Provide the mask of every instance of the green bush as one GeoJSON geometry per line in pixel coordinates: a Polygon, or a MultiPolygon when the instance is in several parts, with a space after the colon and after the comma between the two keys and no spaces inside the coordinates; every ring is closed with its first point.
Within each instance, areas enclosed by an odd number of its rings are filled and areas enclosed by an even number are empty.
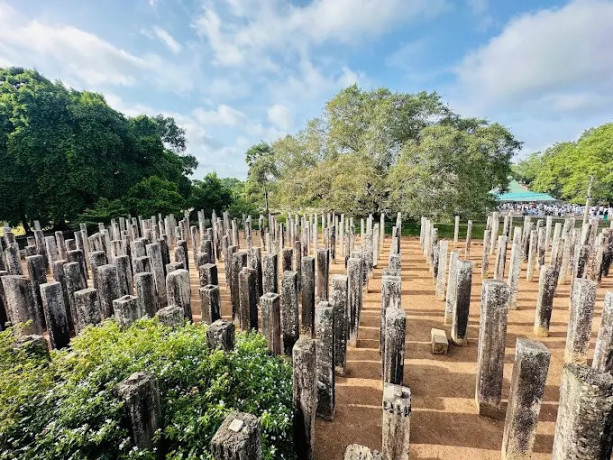
{"type": "Polygon", "coordinates": [[[261,417],[263,452],[265,459],[294,459],[292,439],[292,398],[291,367],[283,360],[269,355],[264,338],[258,334],[237,334],[236,352],[209,351],[206,341],[206,326],[189,324],[183,328],[173,329],[159,324],[156,319],[142,319],[126,330],[121,330],[115,321],[107,321],[96,327],[90,327],[71,342],[71,349],[51,352],[51,360],[29,356],[13,347],[14,339],[10,330],[0,333],[0,458],[155,458],[155,452],[137,449],[132,442],[125,410],[115,391],[118,383],[134,372],[145,371],[156,376],[161,396],[163,427],[157,434],[163,455],[172,459],[209,459],[210,440],[226,415],[233,409],[261,417]]]}

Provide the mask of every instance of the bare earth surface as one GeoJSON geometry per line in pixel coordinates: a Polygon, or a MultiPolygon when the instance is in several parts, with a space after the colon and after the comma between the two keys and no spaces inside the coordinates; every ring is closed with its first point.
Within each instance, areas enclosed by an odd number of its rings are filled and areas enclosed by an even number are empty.
{"type": "MultiPolygon", "coordinates": [[[[435,298],[433,279],[420,247],[418,238],[403,238],[401,243],[402,263],[402,304],[407,314],[407,334],[404,377],[404,383],[412,392],[411,439],[411,459],[499,459],[504,422],[478,416],[474,401],[481,284],[480,274],[482,241],[473,241],[470,259],[474,262],[471,309],[467,348],[450,345],[448,355],[433,355],[430,351],[430,331],[432,327],[446,330],[449,338],[449,326],[443,325],[444,301],[435,298]]],[[[356,443],[380,450],[381,446],[382,388],[381,375],[381,357],[378,350],[380,323],[380,290],[382,269],[386,267],[391,239],[387,236],[379,261],[364,298],[357,348],[348,347],[346,376],[336,378],[336,413],[332,423],[317,419],[316,430],[316,459],[321,460],[342,460],[347,445],[356,443]]],[[[518,309],[509,312],[504,375],[503,399],[508,397],[516,339],[524,337],[543,342],[553,352],[544,398],[540,414],[533,459],[550,459],[555,424],[569,309],[569,283],[559,286],[555,297],[549,338],[536,338],[532,332],[538,286],[538,272],[532,282],[526,281],[524,263],[519,288],[518,309]]],[[[590,359],[600,323],[603,295],[613,284],[608,277],[598,289],[590,355],[590,359]]],[[[223,263],[218,262],[224,320],[231,317],[229,291],[226,287],[223,263]]],[[[197,270],[191,269],[192,305],[199,305],[197,270]]],[[[331,263],[330,275],[345,273],[341,254],[331,263]]],[[[492,274],[494,256],[490,260],[490,278],[492,274]]],[[[460,242],[458,246],[463,251],[464,243],[460,242]]]]}

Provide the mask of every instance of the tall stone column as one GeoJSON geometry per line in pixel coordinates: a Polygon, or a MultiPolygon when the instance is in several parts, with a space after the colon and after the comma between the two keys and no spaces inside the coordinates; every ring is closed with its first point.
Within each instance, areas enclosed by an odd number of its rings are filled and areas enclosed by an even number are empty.
{"type": "Polygon", "coordinates": [[[534,326],[533,330],[535,335],[541,337],[549,337],[549,329],[557,281],[558,274],[554,265],[544,265],[541,269],[539,279],[539,285],[536,309],[534,326]]]}
{"type": "Polygon", "coordinates": [[[281,292],[281,322],[284,354],[291,357],[293,347],[300,335],[299,303],[298,302],[298,273],[294,271],[288,271],[283,274],[281,292]]]}
{"type": "MultiPolygon", "coordinates": [[[[247,262],[247,266],[255,270],[256,272],[256,291],[259,299],[264,293],[263,284],[262,252],[260,247],[251,247],[248,251],[247,262]]],[[[219,284],[217,283],[208,283],[211,284],[219,284]]]]}
{"type": "Polygon", "coordinates": [[[452,320],[453,310],[456,301],[457,291],[457,269],[459,257],[458,250],[450,252],[449,272],[448,275],[447,287],[445,299],[445,307],[444,320],[445,324],[450,324],[452,320]]]}
{"type": "Polygon", "coordinates": [[[113,301],[121,296],[119,285],[119,280],[116,266],[111,264],[106,264],[98,267],[98,294],[100,302],[102,317],[104,320],[113,316],[113,301]]]}
{"type": "Polygon", "coordinates": [[[292,271],[293,269],[293,248],[283,248],[282,251],[282,272],[288,271],[292,271]]]}
{"type": "Polygon", "coordinates": [[[67,347],[70,341],[70,332],[67,311],[67,307],[64,302],[64,296],[61,284],[58,282],[45,283],[40,285],[40,289],[42,298],[42,304],[50,340],[52,347],[56,349],[67,347]]]}
{"type": "Polygon", "coordinates": [[[472,239],[472,229],[473,223],[470,219],[467,223],[467,230],[465,244],[465,257],[468,259],[470,255],[470,251],[472,239]]]}
{"type": "MultiPolygon", "coordinates": [[[[247,253],[240,251],[232,253],[230,262],[231,266],[230,271],[230,290],[232,306],[232,317],[234,321],[240,324],[240,285],[239,274],[243,267],[246,267],[247,261],[247,253]]],[[[264,270],[264,278],[266,278],[266,273],[264,270]]],[[[264,285],[264,289],[266,292],[266,285],[264,285]]],[[[275,256],[275,263],[276,261],[276,254],[275,256]]],[[[265,256],[264,260],[266,260],[265,256]]]]}
{"type": "Polygon", "coordinates": [[[261,431],[259,419],[254,415],[247,413],[231,412],[224,420],[222,424],[213,437],[211,441],[211,453],[214,460],[262,460],[261,435],[261,431]]]}
{"type": "Polygon", "coordinates": [[[293,350],[293,432],[296,455],[298,460],[313,460],[314,456],[315,426],[315,420],[317,409],[317,376],[316,353],[316,341],[303,335],[296,343],[293,350]]]}
{"type": "Polygon", "coordinates": [[[459,234],[460,220],[460,216],[456,214],[454,224],[454,235],[453,240],[454,248],[457,247],[458,240],[459,234]]]}
{"type": "Polygon", "coordinates": [[[166,281],[164,271],[164,266],[161,245],[157,243],[146,244],[146,249],[147,257],[149,257],[150,268],[154,278],[158,300],[158,304],[160,308],[167,306],[168,302],[166,288],[166,281]]]}
{"type": "Polygon", "coordinates": [[[586,364],[592,325],[595,302],[596,290],[597,285],[595,281],[584,279],[576,279],[573,285],[571,295],[570,316],[568,325],[565,352],[564,358],[566,363],[586,364]]]}
{"type": "Polygon", "coordinates": [[[122,295],[132,294],[132,278],[133,280],[131,265],[129,256],[125,255],[121,255],[113,259],[113,264],[117,266],[120,286],[120,291],[122,295]]]}
{"type": "Polygon", "coordinates": [[[229,321],[223,321],[222,319],[218,319],[209,326],[206,333],[208,345],[211,350],[220,349],[226,352],[234,351],[235,343],[235,326],[233,322],[229,321]]]}
{"type": "Polygon", "coordinates": [[[85,289],[74,291],[74,309],[76,313],[74,321],[75,334],[78,334],[89,325],[99,324],[101,321],[101,313],[97,290],[92,288],[85,288],[85,289]]]}
{"type": "Polygon", "coordinates": [[[384,384],[383,399],[382,404],[383,408],[382,431],[382,458],[385,460],[409,460],[410,444],[410,423],[412,407],[411,406],[411,392],[409,388],[404,386],[392,384],[384,384]]]}
{"type": "Polygon", "coordinates": [[[348,277],[345,275],[333,275],[332,280],[330,298],[330,303],[334,310],[334,328],[335,342],[334,349],[336,370],[340,375],[344,375],[346,367],[346,355],[348,335],[348,277]]]}
{"type": "Polygon", "coordinates": [[[613,374],[613,291],[608,291],[605,296],[601,322],[595,347],[594,358],[592,363],[592,367],[597,370],[604,372],[608,372],[613,374]]]}
{"type": "Polygon", "coordinates": [[[508,282],[510,290],[510,309],[517,309],[517,298],[519,279],[520,277],[523,258],[521,238],[521,230],[519,227],[515,227],[514,232],[510,260],[510,268],[508,278],[508,282]]]}
{"type": "Polygon", "coordinates": [[[302,259],[301,282],[301,292],[302,296],[301,301],[301,309],[302,313],[301,320],[301,335],[313,338],[315,337],[315,258],[307,256],[302,259]]]}
{"type": "Polygon", "coordinates": [[[611,434],[611,415],[613,408],[613,376],[608,373],[598,371],[589,367],[572,364],[567,364],[563,370],[560,391],[560,397],[551,460],[584,459],[609,459],[611,455],[613,438],[611,434]]]}
{"type": "Polygon", "coordinates": [[[263,286],[263,293],[269,292],[278,293],[278,261],[277,254],[267,254],[262,257],[262,274],[263,278],[262,282],[263,286]]]}
{"type": "Polygon", "coordinates": [[[162,426],[162,416],[159,391],[155,377],[144,372],[138,372],[133,374],[127,379],[120,383],[118,387],[118,392],[123,401],[131,426],[132,437],[137,447],[144,449],[152,449],[154,446],[153,437],[156,430],[162,426]]]}
{"type": "Polygon", "coordinates": [[[481,312],[479,336],[477,366],[476,389],[476,402],[478,406],[479,414],[494,418],[502,417],[501,408],[501,399],[503,376],[506,333],[510,291],[508,286],[505,282],[498,280],[487,280],[483,282],[481,301],[481,312]]]}
{"type": "Polygon", "coordinates": [[[45,262],[44,257],[40,255],[26,256],[26,262],[28,274],[32,284],[33,295],[36,305],[36,318],[43,328],[46,324],[44,317],[41,294],[40,291],[39,286],[47,282],[45,262]]]}
{"type": "Polygon", "coordinates": [[[550,351],[541,343],[525,339],[517,339],[515,358],[511,380],[511,387],[506,415],[502,446],[502,459],[530,459],[532,452],[536,431],[551,355],[550,351]]]}
{"type": "Polygon", "coordinates": [[[490,255],[493,255],[497,248],[496,244],[498,240],[499,236],[499,212],[495,211],[492,214],[491,224],[492,222],[491,231],[491,239],[489,247],[490,255]]]}
{"type": "Polygon", "coordinates": [[[388,308],[401,308],[401,276],[383,276],[381,286],[381,311],[380,334],[380,353],[384,354],[386,334],[385,330],[386,322],[386,312],[388,308]]]}
{"type": "Polygon", "coordinates": [[[317,250],[317,260],[316,283],[316,301],[317,305],[321,301],[328,301],[329,272],[329,266],[330,254],[329,249],[319,248],[317,250]]]}
{"type": "Polygon", "coordinates": [[[473,262],[463,260],[457,262],[457,273],[456,277],[457,281],[456,294],[455,302],[453,306],[451,324],[451,339],[457,345],[467,345],[467,340],[468,324],[470,305],[472,281],[472,274],[473,262]]]}
{"type": "Polygon", "coordinates": [[[383,383],[402,384],[404,371],[405,339],[406,331],[406,315],[403,309],[391,307],[386,310],[385,341],[383,365],[383,383]]]}
{"type": "Polygon", "coordinates": [[[218,273],[217,264],[207,263],[198,267],[199,275],[199,283],[201,287],[208,285],[219,285],[218,277],[218,273]]]}
{"type": "Polygon", "coordinates": [[[441,299],[445,299],[445,284],[447,277],[447,260],[448,244],[448,240],[441,240],[439,243],[439,250],[438,265],[436,283],[436,294],[437,298],[441,299]]]}
{"type": "Polygon", "coordinates": [[[257,293],[256,284],[256,272],[252,268],[245,267],[240,270],[239,277],[239,300],[240,298],[239,322],[241,329],[248,332],[253,330],[258,331],[258,325],[257,293]]]}
{"type": "Polygon", "coordinates": [[[153,274],[149,272],[137,273],[135,279],[135,293],[138,300],[139,306],[140,309],[152,319],[158,311],[157,298],[155,288],[155,282],[153,274]]]}
{"type": "Polygon", "coordinates": [[[181,269],[168,273],[166,280],[166,287],[168,298],[168,303],[183,308],[186,320],[193,321],[191,306],[191,290],[189,273],[186,269],[181,269]]]}
{"type": "Polygon", "coordinates": [[[526,278],[529,282],[533,280],[534,272],[537,262],[538,255],[537,242],[537,234],[536,230],[531,230],[530,235],[528,260],[526,278]]]}
{"type": "Polygon", "coordinates": [[[350,257],[347,262],[348,286],[348,305],[349,327],[349,338],[353,347],[357,346],[358,331],[362,306],[362,275],[363,265],[361,257],[350,257]]]}
{"type": "Polygon", "coordinates": [[[316,325],[317,347],[316,355],[317,371],[317,387],[318,391],[317,402],[317,415],[322,418],[329,421],[333,420],[335,411],[335,362],[334,347],[335,343],[334,318],[334,308],[328,301],[320,301],[316,308],[316,325]]]}
{"type": "Polygon", "coordinates": [[[483,241],[483,249],[482,258],[481,275],[484,280],[488,277],[489,263],[489,247],[491,239],[491,229],[486,228],[484,232],[483,241]]]}
{"type": "Polygon", "coordinates": [[[494,279],[500,280],[504,279],[506,263],[507,251],[507,237],[503,235],[498,237],[498,243],[496,255],[496,264],[494,276],[494,279]]]}
{"type": "MultiPolygon", "coordinates": [[[[281,322],[280,295],[275,293],[268,292],[261,297],[260,301],[262,317],[262,334],[267,340],[269,349],[274,356],[282,354],[281,337],[282,333],[281,328],[281,322]]],[[[286,271],[285,273],[296,273],[289,271],[291,272],[286,271]]]]}

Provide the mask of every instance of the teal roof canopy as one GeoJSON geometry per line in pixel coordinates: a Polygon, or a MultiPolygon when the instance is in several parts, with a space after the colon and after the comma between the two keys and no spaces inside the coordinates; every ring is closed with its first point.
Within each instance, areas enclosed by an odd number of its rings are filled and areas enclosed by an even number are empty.
{"type": "Polygon", "coordinates": [[[497,189],[491,191],[496,197],[497,201],[502,202],[553,202],[558,200],[545,193],[533,192],[522,185],[515,180],[510,180],[508,188],[508,192],[500,194],[497,189]]]}

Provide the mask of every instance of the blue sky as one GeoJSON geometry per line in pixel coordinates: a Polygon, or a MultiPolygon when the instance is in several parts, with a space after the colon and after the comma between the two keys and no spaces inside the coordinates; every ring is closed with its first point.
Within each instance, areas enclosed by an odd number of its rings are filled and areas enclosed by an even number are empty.
{"type": "Polygon", "coordinates": [[[481,116],[506,125],[525,144],[520,156],[560,141],[576,139],[585,129],[613,120],[613,2],[598,0],[553,1],[503,0],[215,0],[108,0],[103,2],[80,0],[40,0],[0,2],[0,66],[14,65],[35,68],[51,79],[60,79],[71,87],[101,92],[113,107],[129,115],[162,113],[173,116],[187,131],[189,152],[200,160],[196,179],[215,169],[220,175],[244,178],[247,170],[243,155],[249,146],[262,140],[270,141],[302,128],[307,120],[320,114],[325,102],[342,88],[355,82],[366,89],[384,86],[399,92],[438,91],[453,110],[467,116],[481,116]]]}

